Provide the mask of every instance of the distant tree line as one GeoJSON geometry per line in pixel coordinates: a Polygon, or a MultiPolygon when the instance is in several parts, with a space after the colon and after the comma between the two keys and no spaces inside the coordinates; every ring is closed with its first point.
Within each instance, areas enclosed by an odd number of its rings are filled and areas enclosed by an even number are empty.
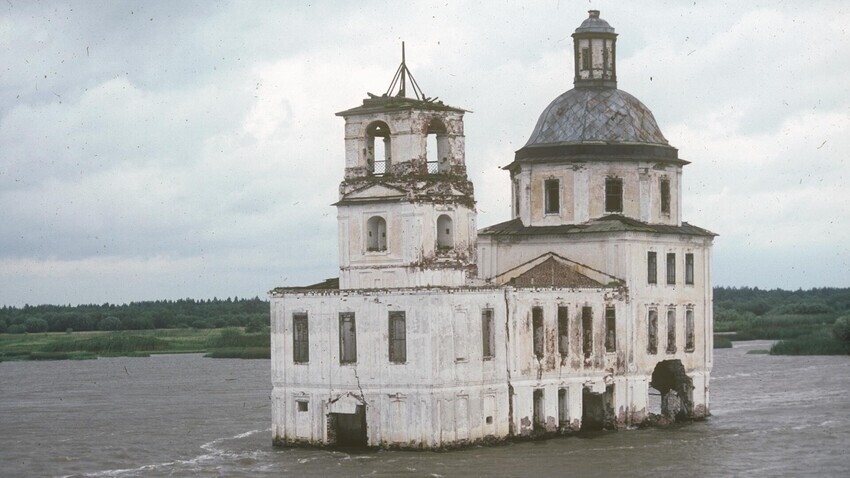
{"type": "MultiPolygon", "coordinates": [[[[246,332],[260,331],[269,325],[269,302],[255,297],[251,299],[234,298],[203,300],[186,299],[137,302],[121,305],[110,304],[69,306],[47,305],[0,308],[0,333],[26,333],[107,330],[246,327],[246,332]]],[[[829,329],[836,340],[850,342],[850,288],[821,288],[791,291],[776,289],[770,290],[746,287],[715,287],[714,292],[715,331],[736,331],[739,340],[756,338],[781,339],[799,336],[829,329]]]]}
{"type": "Polygon", "coordinates": [[[714,288],[714,316],[716,332],[734,332],[733,340],[769,339],[779,341],[771,347],[770,354],[795,355],[825,355],[850,353],[850,288],[823,288],[793,291],[779,290],[764,290],[756,288],[722,288],[714,288]]]}
{"type": "Polygon", "coordinates": [[[850,312],[850,288],[818,288],[807,290],[790,291],[778,289],[768,290],[746,287],[737,288],[731,287],[714,287],[714,311],[715,321],[730,321],[768,315],[809,315],[832,314],[844,315],[850,312]]]}
{"type": "Polygon", "coordinates": [[[261,330],[269,324],[269,302],[256,297],[251,299],[236,298],[200,300],[189,299],[134,302],[122,305],[111,304],[70,306],[46,305],[0,308],[0,333],[26,333],[109,330],[127,330],[193,328],[199,329],[233,327],[246,327],[248,331],[261,330]]]}

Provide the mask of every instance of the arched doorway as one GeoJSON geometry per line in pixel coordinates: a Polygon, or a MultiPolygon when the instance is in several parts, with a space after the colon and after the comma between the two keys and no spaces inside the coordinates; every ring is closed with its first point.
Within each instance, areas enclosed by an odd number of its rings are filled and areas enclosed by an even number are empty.
{"type": "Polygon", "coordinates": [[[336,447],[368,447],[368,441],[365,403],[358,397],[348,393],[329,401],[327,405],[327,444],[336,447]]]}
{"type": "Polygon", "coordinates": [[[660,394],[661,400],[660,412],[663,417],[672,420],[690,420],[693,415],[693,391],[694,387],[691,378],[687,376],[685,369],[680,360],[666,360],[658,363],[653,371],[650,386],[660,394]]]}

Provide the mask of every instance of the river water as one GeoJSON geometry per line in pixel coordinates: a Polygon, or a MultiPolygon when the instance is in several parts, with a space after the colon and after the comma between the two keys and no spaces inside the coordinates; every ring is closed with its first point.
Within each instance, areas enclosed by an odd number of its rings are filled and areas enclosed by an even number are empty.
{"type": "Polygon", "coordinates": [[[711,394],[712,417],[706,421],[662,430],[603,432],[587,437],[569,437],[447,452],[373,451],[353,454],[315,449],[278,449],[271,446],[269,397],[270,373],[268,360],[205,359],[198,355],[171,355],[142,358],[110,358],[82,361],[0,363],[0,476],[81,476],[104,477],[173,476],[641,476],[850,476],[850,357],[781,357],[747,354],[747,350],[768,348],[769,342],[744,342],[731,349],[716,350],[711,394]]]}

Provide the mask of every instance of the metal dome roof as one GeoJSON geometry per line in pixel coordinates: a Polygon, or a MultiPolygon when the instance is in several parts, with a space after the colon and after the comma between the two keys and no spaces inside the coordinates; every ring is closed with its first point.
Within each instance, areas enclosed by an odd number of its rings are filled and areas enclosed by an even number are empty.
{"type": "Polygon", "coordinates": [[[564,93],[551,102],[541,115],[533,132],[525,147],[535,146],[586,143],[637,143],[670,146],[661,132],[650,110],[632,95],[621,90],[610,88],[575,88],[564,93]]]}
{"type": "Polygon", "coordinates": [[[614,28],[610,26],[608,22],[599,17],[600,13],[598,10],[588,10],[589,17],[583,21],[583,23],[576,29],[576,33],[592,32],[613,33],[615,32],[614,28]]]}

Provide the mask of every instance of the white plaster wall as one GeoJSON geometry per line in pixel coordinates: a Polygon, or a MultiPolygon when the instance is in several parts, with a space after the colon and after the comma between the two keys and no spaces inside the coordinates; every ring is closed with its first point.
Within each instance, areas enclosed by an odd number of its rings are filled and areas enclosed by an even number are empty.
{"type": "MultiPolygon", "coordinates": [[[[546,431],[551,433],[559,430],[562,421],[568,424],[566,431],[579,429],[581,423],[582,388],[588,386],[604,389],[607,384],[627,374],[626,361],[630,348],[627,330],[630,318],[629,307],[625,295],[615,289],[517,289],[508,304],[509,353],[508,351],[511,382],[515,394],[513,398],[513,426],[519,436],[533,433],[533,391],[539,389],[544,390],[546,431]],[[590,358],[585,358],[582,348],[582,309],[585,305],[593,308],[593,350],[590,358]],[[543,309],[544,337],[544,353],[541,359],[535,356],[533,346],[532,310],[535,306],[543,309]],[[557,310],[559,306],[567,306],[569,318],[569,354],[561,355],[558,348],[558,325],[557,310]],[[605,348],[605,308],[612,305],[616,312],[616,351],[608,352],[605,348]],[[566,388],[568,396],[568,418],[561,417],[558,407],[558,392],[566,388]]],[[[626,397],[621,395],[618,405],[629,408],[626,397]]]]}
{"type": "MultiPolygon", "coordinates": [[[[625,280],[627,296],[625,303],[617,306],[617,338],[619,342],[616,361],[604,356],[597,368],[618,370],[635,379],[645,377],[647,382],[658,362],[665,360],[680,360],[689,374],[706,377],[712,368],[713,325],[711,277],[711,238],[689,236],[650,234],[629,232],[625,233],[591,234],[571,237],[567,240],[562,236],[532,236],[520,241],[495,242],[491,236],[479,236],[479,255],[483,258],[478,268],[482,278],[488,279],[548,252],[552,252],[625,280]],[[657,354],[648,353],[648,316],[650,307],[658,309],[658,335],[657,354]],[[694,312],[695,346],[693,351],[685,351],[685,313],[690,307],[694,312]],[[667,354],[667,309],[675,309],[676,352],[667,354]],[[647,280],[647,251],[655,251],[657,255],[657,284],[649,284],[647,280]],[[666,253],[676,254],[676,284],[666,284],[666,253]],[[685,253],[694,254],[694,284],[685,284],[685,253]]],[[[541,371],[532,355],[530,338],[525,337],[516,341],[514,355],[520,361],[513,373],[522,376],[530,375],[544,381],[532,386],[545,386],[546,373],[561,373],[561,365],[541,371]]],[[[535,301],[542,305],[547,326],[554,324],[557,300],[539,290],[517,303],[515,310],[524,325],[530,328],[530,310],[535,301]]],[[[647,386],[637,383],[628,385],[630,393],[637,394],[616,406],[627,406],[626,418],[635,413],[645,413],[647,386]]],[[[567,368],[592,376],[594,367],[586,367],[575,357],[567,368]]],[[[603,317],[599,314],[601,299],[592,295],[584,299],[594,306],[594,323],[603,317]]],[[[703,404],[707,408],[707,392],[699,394],[695,391],[694,405],[703,404]]],[[[570,306],[570,314],[573,319],[580,313],[577,304],[570,306]]],[[[514,331],[515,337],[529,333],[524,327],[514,331]]],[[[547,355],[544,365],[550,366],[554,357],[547,355]]],[[[604,340],[600,334],[595,340],[604,340]]]]}
{"type": "Polygon", "coordinates": [[[475,212],[462,205],[416,204],[404,202],[338,205],[341,283],[342,289],[411,287],[418,286],[463,286],[466,282],[466,273],[464,268],[475,261],[477,230],[475,212]],[[369,218],[374,216],[384,217],[387,227],[387,251],[368,251],[366,225],[369,218]],[[452,220],[454,247],[449,253],[436,253],[437,221],[441,215],[448,215],[452,220]]]}
{"type": "MultiPolygon", "coordinates": [[[[666,316],[661,315],[667,307],[676,307],[677,330],[680,352],[684,347],[684,311],[689,306],[694,309],[695,319],[697,355],[687,358],[695,365],[700,362],[704,368],[710,368],[712,327],[710,268],[710,252],[711,238],[692,236],[666,235],[629,232],[627,233],[587,234],[567,240],[557,236],[533,236],[519,242],[494,242],[490,236],[480,236],[478,241],[482,256],[487,256],[479,268],[480,277],[487,279],[549,252],[553,252],[624,280],[628,288],[634,323],[645,325],[648,307],[654,306],[659,308],[659,326],[663,325],[666,316]],[[657,284],[649,284],[647,280],[647,251],[655,251],[657,255],[657,284]],[[666,253],[676,253],[676,285],[666,285],[666,253]],[[685,284],[685,253],[694,253],[694,285],[685,284]]],[[[645,330],[641,329],[635,339],[645,341],[645,330]]],[[[667,340],[665,335],[660,342],[667,340]]]]}
{"type": "Polygon", "coordinates": [[[360,397],[366,402],[369,445],[377,446],[440,447],[459,441],[475,441],[488,436],[503,437],[508,434],[508,406],[505,352],[497,346],[495,357],[485,361],[482,356],[481,309],[493,309],[497,344],[505,344],[504,310],[505,302],[503,290],[487,289],[472,290],[340,292],[289,294],[272,297],[272,343],[273,429],[274,435],[288,442],[324,443],[326,438],[328,402],[344,394],[360,397]],[[407,362],[403,364],[390,363],[388,353],[388,315],[390,311],[404,311],[406,315],[407,362]],[[357,363],[339,364],[339,312],[355,312],[357,340],[357,363]],[[308,364],[294,364],[292,354],[292,313],[308,313],[310,359],[308,364]],[[308,400],[309,412],[296,412],[297,400],[308,400]]]}
{"type": "Polygon", "coordinates": [[[610,214],[605,211],[605,180],[609,175],[623,179],[623,208],[622,215],[650,223],[661,224],[681,225],[680,205],[681,166],[646,162],[600,161],[596,162],[542,163],[525,163],[520,165],[519,170],[512,173],[512,180],[518,179],[520,183],[520,218],[525,226],[548,226],[564,224],[578,224],[610,214]],[[559,214],[545,214],[544,180],[559,179],[561,190],[561,210],[559,214]],[[670,180],[670,214],[661,213],[660,186],[661,177],[670,180]]]}

